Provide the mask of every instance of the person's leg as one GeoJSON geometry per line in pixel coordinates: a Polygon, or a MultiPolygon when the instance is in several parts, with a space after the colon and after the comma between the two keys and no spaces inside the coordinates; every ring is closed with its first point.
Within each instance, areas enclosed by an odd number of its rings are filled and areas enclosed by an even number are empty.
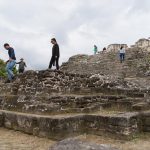
{"type": "Polygon", "coordinates": [[[24,73],[24,69],[19,69],[19,73],[24,73]]]}
{"type": "Polygon", "coordinates": [[[53,63],[53,66],[55,66],[55,60],[53,63]]]}
{"type": "Polygon", "coordinates": [[[12,71],[15,65],[15,61],[10,61],[12,62],[8,62],[6,68],[6,72],[7,70],[9,80],[11,81],[14,77],[13,71],[12,71]]]}
{"type": "Polygon", "coordinates": [[[57,57],[56,60],[56,69],[59,70],[59,57],[57,57]]]}
{"type": "Polygon", "coordinates": [[[9,72],[11,76],[12,79],[14,79],[14,76],[13,69],[16,63],[15,61],[11,61],[10,66],[9,72]]]}
{"type": "Polygon", "coordinates": [[[120,52],[120,61],[122,64],[122,54],[120,52]]]}
{"type": "Polygon", "coordinates": [[[123,54],[123,61],[125,61],[125,54],[123,54]]]}
{"type": "Polygon", "coordinates": [[[51,69],[53,64],[55,63],[55,58],[56,57],[52,56],[49,64],[49,69],[51,69]]]}
{"type": "Polygon", "coordinates": [[[9,73],[9,68],[10,62],[8,62],[6,66],[6,70],[8,77],[9,80],[13,80],[12,79],[9,73]]]}

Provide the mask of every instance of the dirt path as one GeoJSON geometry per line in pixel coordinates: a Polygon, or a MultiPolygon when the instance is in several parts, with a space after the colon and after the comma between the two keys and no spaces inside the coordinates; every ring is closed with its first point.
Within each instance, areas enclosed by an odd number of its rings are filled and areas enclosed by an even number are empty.
{"type": "MultiPolygon", "coordinates": [[[[50,146],[51,146],[57,142],[48,139],[35,137],[35,136],[25,134],[18,132],[13,131],[2,128],[0,128],[0,150],[48,150],[50,146]]],[[[109,137],[89,135],[82,135],[77,137],[77,138],[82,140],[99,144],[109,144],[114,147],[119,148],[119,150],[150,150],[150,134],[139,134],[131,140],[130,141],[120,140],[114,139],[116,138],[109,137]]]]}
{"type": "Polygon", "coordinates": [[[79,139],[90,142],[93,142],[99,144],[108,144],[114,147],[119,148],[119,150],[150,150],[150,134],[139,134],[139,136],[138,134],[136,138],[135,136],[132,140],[128,141],[122,140],[118,140],[114,138],[108,137],[99,136],[89,135],[83,135],[79,136],[79,139]]]}
{"type": "Polygon", "coordinates": [[[48,149],[51,145],[55,143],[55,142],[48,139],[40,138],[18,132],[13,131],[1,128],[0,129],[0,150],[48,150],[48,149]]]}

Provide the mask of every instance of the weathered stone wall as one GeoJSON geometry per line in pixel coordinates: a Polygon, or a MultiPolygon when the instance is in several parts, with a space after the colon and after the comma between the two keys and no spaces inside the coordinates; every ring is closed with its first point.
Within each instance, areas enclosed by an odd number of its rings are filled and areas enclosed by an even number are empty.
{"type": "Polygon", "coordinates": [[[43,97],[37,96],[29,96],[21,95],[19,96],[1,96],[0,109],[27,113],[44,114],[51,114],[70,113],[92,113],[106,109],[113,108],[115,109],[124,108],[124,110],[132,110],[132,105],[138,100],[135,98],[129,98],[125,96],[107,96],[103,95],[87,96],[48,96],[41,96],[43,97]]]}
{"type": "Polygon", "coordinates": [[[128,48],[128,45],[126,44],[112,44],[107,47],[107,52],[112,52],[110,51],[118,52],[122,46],[126,49],[128,48]]]}
{"type": "Polygon", "coordinates": [[[150,46],[150,40],[148,39],[144,39],[146,38],[142,39],[139,39],[135,44],[136,47],[145,48],[150,46]]]}
{"type": "Polygon", "coordinates": [[[144,132],[150,132],[150,111],[142,113],[141,117],[142,119],[142,128],[144,132]]]}
{"type": "Polygon", "coordinates": [[[29,114],[18,113],[6,111],[0,111],[1,113],[2,120],[0,120],[1,126],[11,129],[24,132],[30,134],[36,135],[37,136],[50,138],[57,139],[62,139],[66,137],[75,135],[83,133],[93,133],[98,135],[104,132],[108,132],[110,133],[117,134],[120,136],[129,136],[139,132],[138,121],[137,116],[138,118],[138,114],[136,113],[122,114],[111,115],[98,116],[100,115],[77,115],[65,116],[61,115],[53,117],[54,116],[44,116],[29,114]]]}
{"type": "Polygon", "coordinates": [[[93,75],[87,75],[71,74],[57,71],[53,72],[54,71],[41,71],[38,73],[33,71],[30,71],[18,76],[16,80],[12,84],[8,84],[7,87],[5,84],[1,84],[0,89],[0,95],[24,95],[45,96],[49,96],[53,94],[65,94],[76,93],[80,94],[97,92],[98,93],[112,89],[113,90],[118,89],[122,90],[127,89],[136,89],[135,85],[132,86],[132,84],[125,81],[116,77],[106,76],[104,76],[99,74],[93,75]]]}

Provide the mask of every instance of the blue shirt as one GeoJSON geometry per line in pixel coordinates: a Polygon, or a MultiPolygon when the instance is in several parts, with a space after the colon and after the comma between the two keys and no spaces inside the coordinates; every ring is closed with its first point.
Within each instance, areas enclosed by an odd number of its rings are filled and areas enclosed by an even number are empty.
{"type": "Polygon", "coordinates": [[[14,49],[10,47],[8,50],[8,54],[11,59],[16,60],[14,49]]]}

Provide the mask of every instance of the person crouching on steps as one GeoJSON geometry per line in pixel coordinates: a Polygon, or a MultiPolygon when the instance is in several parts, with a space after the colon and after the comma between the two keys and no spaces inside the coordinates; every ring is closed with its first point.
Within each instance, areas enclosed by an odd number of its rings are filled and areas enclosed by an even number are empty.
{"type": "Polygon", "coordinates": [[[19,64],[19,73],[24,73],[25,69],[26,66],[27,68],[25,61],[24,63],[24,59],[22,58],[19,60],[21,61],[15,64],[19,64]]]}
{"type": "Polygon", "coordinates": [[[59,70],[59,56],[60,58],[59,45],[58,45],[56,40],[54,37],[53,39],[52,37],[51,42],[53,45],[52,52],[52,56],[50,61],[49,68],[50,69],[51,69],[53,64],[54,66],[56,61],[56,69],[59,70]]]}
{"type": "Polygon", "coordinates": [[[122,46],[119,51],[120,55],[119,53],[120,57],[120,63],[124,62],[125,60],[125,48],[122,46]]]}
{"type": "Polygon", "coordinates": [[[5,43],[4,46],[5,49],[8,50],[9,59],[6,63],[6,69],[8,76],[8,81],[7,79],[6,83],[10,83],[14,78],[14,76],[13,71],[12,71],[15,66],[16,63],[16,59],[14,49],[11,47],[10,46],[8,43],[5,43]]]}

